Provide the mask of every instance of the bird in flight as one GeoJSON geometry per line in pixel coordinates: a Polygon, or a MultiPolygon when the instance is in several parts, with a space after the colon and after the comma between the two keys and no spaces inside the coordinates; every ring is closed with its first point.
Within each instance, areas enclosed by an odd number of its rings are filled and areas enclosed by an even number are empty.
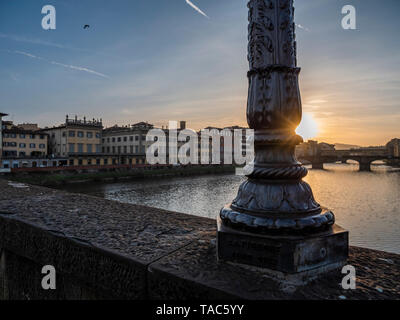
{"type": "Polygon", "coordinates": [[[85,25],[84,26],[84,27],[82,28],[87,29],[91,26],[87,24],[85,25]]]}

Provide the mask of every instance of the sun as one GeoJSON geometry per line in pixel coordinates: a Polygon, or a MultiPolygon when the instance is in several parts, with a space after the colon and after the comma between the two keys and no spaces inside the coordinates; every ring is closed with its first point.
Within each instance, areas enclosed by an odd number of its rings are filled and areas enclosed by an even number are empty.
{"type": "Polygon", "coordinates": [[[319,129],[317,121],[316,121],[311,113],[303,113],[302,121],[301,122],[299,126],[296,130],[296,133],[301,136],[302,136],[305,141],[314,138],[318,135],[319,131],[319,129]]]}

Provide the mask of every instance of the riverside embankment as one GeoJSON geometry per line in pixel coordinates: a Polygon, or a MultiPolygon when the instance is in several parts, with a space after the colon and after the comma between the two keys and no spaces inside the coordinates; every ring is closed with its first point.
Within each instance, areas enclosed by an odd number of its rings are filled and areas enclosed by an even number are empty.
{"type": "Polygon", "coordinates": [[[90,166],[75,168],[69,168],[53,170],[50,168],[35,170],[16,170],[0,177],[6,179],[14,181],[36,185],[51,187],[58,186],[65,184],[69,184],[89,182],[112,182],[124,180],[128,180],[165,177],[185,176],[224,173],[235,173],[235,166],[227,165],[224,166],[202,165],[196,166],[146,166],[138,167],[124,166],[105,168],[94,168],[90,166]]]}

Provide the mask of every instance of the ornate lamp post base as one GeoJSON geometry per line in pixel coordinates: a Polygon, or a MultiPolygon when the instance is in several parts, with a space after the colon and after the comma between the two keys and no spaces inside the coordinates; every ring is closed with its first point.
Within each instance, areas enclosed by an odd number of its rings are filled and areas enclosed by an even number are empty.
{"type": "MultiPolygon", "coordinates": [[[[218,217],[217,247],[218,257],[219,261],[229,261],[268,269],[288,274],[292,274],[301,273],[312,270],[316,273],[323,272],[340,267],[345,264],[348,254],[348,232],[336,225],[330,226],[323,230],[318,232],[306,231],[305,230],[294,233],[278,231],[274,234],[249,232],[245,226],[241,229],[230,227],[223,223],[221,217],[218,217]]],[[[227,207],[221,210],[229,210],[227,207]]]]}

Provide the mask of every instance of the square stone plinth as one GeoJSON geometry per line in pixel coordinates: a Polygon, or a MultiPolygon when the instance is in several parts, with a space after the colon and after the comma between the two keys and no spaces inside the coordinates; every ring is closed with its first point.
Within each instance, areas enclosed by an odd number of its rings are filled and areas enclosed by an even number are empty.
{"type": "Polygon", "coordinates": [[[217,248],[218,260],[238,263],[246,265],[259,267],[286,274],[293,274],[309,272],[316,274],[320,271],[324,272],[344,265],[348,257],[348,232],[335,224],[330,230],[316,234],[310,235],[288,236],[275,236],[259,235],[235,230],[225,226],[218,219],[217,248]]]}

